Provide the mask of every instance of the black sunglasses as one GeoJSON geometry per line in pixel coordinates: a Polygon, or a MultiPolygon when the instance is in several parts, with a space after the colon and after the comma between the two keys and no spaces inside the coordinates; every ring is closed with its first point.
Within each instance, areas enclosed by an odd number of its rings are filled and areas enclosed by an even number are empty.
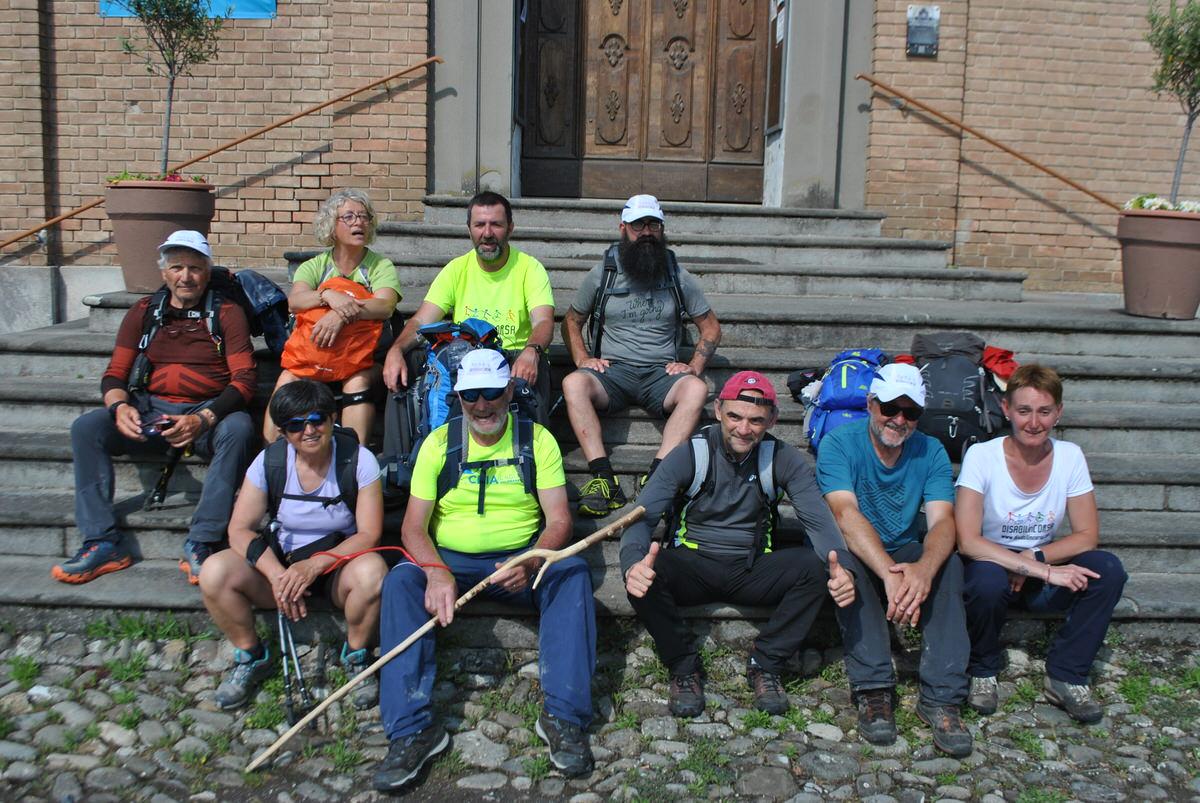
{"type": "Polygon", "coordinates": [[[507,387],[502,387],[498,388],[487,388],[463,390],[458,392],[462,401],[469,403],[474,403],[478,401],[480,397],[487,401],[494,401],[502,397],[507,389],[507,387]]]}
{"type": "Polygon", "coordinates": [[[901,406],[893,401],[891,402],[878,402],[879,408],[882,415],[887,418],[891,418],[901,413],[905,419],[910,422],[916,421],[921,417],[924,412],[922,408],[914,406],[910,407],[906,406],[901,406]]]}
{"type": "Polygon", "coordinates": [[[304,431],[307,425],[311,424],[315,427],[322,427],[330,418],[330,414],[322,412],[313,412],[303,417],[293,418],[285,422],[283,426],[284,430],[290,433],[300,433],[304,431]]]}

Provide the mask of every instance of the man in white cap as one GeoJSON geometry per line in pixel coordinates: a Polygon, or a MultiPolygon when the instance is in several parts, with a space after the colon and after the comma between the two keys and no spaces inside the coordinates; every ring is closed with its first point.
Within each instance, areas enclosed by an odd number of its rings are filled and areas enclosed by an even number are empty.
{"type": "Polygon", "coordinates": [[[224,544],[233,498],[248,464],[255,441],[252,421],[244,409],[255,394],[257,379],[248,323],[240,305],[209,290],[213,253],[200,231],[175,231],[159,247],[163,288],[131,306],[118,331],[113,355],[101,381],[104,408],[83,414],[71,425],[75,478],[75,520],[84,542],[73,558],[52,568],[53,578],[76,585],[132,565],[132,552],[122,539],[113,505],[114,483],[112,455],[160,456],[170,449],[192,449],[196,455],[210,462],[184,545],[180,567],[196,585],[203,561],[224,544]]]}
{"type": "Polygon", "coordinates": [[[620,242],[607,248],[603,260],[587,274],[561,324],[563,337],[577,370],[563,378],[562,390],[570,421],[592,476],[581,490],[579,513],[597,518],[623,506],[627,501],[604,447],[598,410],[612,415],[634,404],[666,420],[660,444],[648,469],[638,477],[639,491],[663,457],[693,434],[707,398],[707,387],[701,376],[721,338],[720,324],[694,277],[678,265],[675,255],[667,246],[663,211],[654,195],[631,196],[621,212],[620,242]],[[700,335],[689,360],[682,362],[680,348],[686,321],[694,322],[700,335]]]}
{"type": "MultiPolygon", "coordinates": [[[[410,497],[402,526],[402,541],[412,561],[399,563],[384,580],[380,632],[382,653],[406,639],[433,615],[443,627],[453,621],[455,600],[512,556],[532,548],[560,549],[569,542],[572,524],[558,444],[546,429],[510,412],[513,388],[509,366],[500,352],[480,348],[463,357],[455,385],[464,415],[432,431],[420,448],[413,472],[410,497]]],[[[551,762],[568,777],[590,773],[594,763],[586,732],[592,717],[591,680],[595,665],[595,615],[590,571],[584,559],[574,556],[551,564],[536,591],[529,586],[541,564],[533,560],[510,569],[490,583],[484,596],[539,611],[539,667],[545,705],[534,730],[549,746],[551,762]]],[[[424,764],[448,746],[450,737],[433,713],[434,637],[431,632],[383,667],[381,674],[381,719],[391,747],[372,779],[377,791],[397,790],[415,778],[424,764]]]]}
{"type": "MultiPolygon", "coordinates": [[[[954,495],[951,464],[938,440],[916,430],[926,399],[924,381],[916,366],[894,363],[882,367],[868,390],[868,418],[835,429],[822,440],[817,462],[817,480],[850,549],[875,575],[874,594],[864,593],[864,626],[872,629],[885,628],[884,621],[923,628],[918,715],[931,728],[936,748],[953,756],[964,757],[972,751],[972,738],[960,720],[960,707],[970,691],[966,668],[970,652],[962,596],[962,564],[955,556],[954,495]]],[[[854,690],[861,734],[870,742],[886,743],[894,740],[894,674],[885,687],[854,690]]]]}

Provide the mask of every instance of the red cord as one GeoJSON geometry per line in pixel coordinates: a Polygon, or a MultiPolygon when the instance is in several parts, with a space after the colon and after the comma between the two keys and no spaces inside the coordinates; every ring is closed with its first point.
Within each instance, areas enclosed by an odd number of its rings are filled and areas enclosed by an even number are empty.
{"type": "Polygon", "coordinates": [[[334,558],[334,563],[321,573],[322,575],[331,573],[347,562],[362,555],[375,552],[394,551],[400,551],[409,562],[423,568],[440,568],[449,572],[451,571],[447,565],[439,563],[419,563],[402,546],[379,546],[366,549],[345,555],[324,551],[315,552],[312,556],[326,556],[334,558]]]}

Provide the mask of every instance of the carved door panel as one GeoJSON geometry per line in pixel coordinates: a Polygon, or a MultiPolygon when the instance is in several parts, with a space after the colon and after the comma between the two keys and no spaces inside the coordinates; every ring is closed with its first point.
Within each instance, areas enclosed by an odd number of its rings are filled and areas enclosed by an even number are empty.
{"type": "Polygon", "coordinates": [[[579,114],[581,66],[578,58],[580,29],[579,0],[530,0],[521,34],[520,68],[522,145],[522,193],[531,196],[580,197],[580,147],[579,114]]]}
{"type": "Polygon", "coordinates": [[[715,0],[719,6],[716,16],[713,73],[713,121],[712,148],[708,173],[710,197],[728,200],[761,200],[764,145],[763,127],[765,112],[768,20],[764,4],[753,0],[715,0]]]}

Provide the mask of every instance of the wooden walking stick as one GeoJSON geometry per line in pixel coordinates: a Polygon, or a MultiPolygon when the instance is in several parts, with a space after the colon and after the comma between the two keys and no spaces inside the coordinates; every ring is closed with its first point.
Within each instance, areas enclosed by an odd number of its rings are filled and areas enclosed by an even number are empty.
{"type": "MultiPolygon", "coordinates": [[[[501,565],[498,569],[457,599],[454,606],[456,612],[485,589],[496,576],[532,558],[544,558],[545,562],[535,577],[531,587],[536,588],[550,564],[581,552],[596,543],[622,530],[642,517],[645,511],[643,507],[637,506],[624,516],[574,544],[559,550],[534,549],[515,555],[501,565]]],[[[356,686],[433,629],[437,621],[436,615],[408,637],[327,697],[246,766],[244,771],[249,772],[258,768],[280,748],[335,701],[345,696],[356,686]]]]}

